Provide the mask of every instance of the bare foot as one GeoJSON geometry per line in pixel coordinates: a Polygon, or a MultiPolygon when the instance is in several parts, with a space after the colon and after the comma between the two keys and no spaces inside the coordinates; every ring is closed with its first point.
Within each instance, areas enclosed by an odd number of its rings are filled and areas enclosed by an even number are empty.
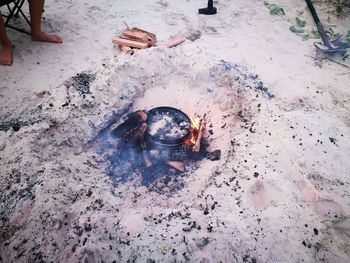
{"type": "Polygon", "coordinates": [[[43,32],[39,32],[41,33],[32,33],[32,40],[35,41],[43,42],[56,43],[61,43],[63,42],[61,38],[59,36],[55,35],[48,34],[43,32]]]}
{"type": "Polygon", "coordinates": [[[12,65],[13,61],[12,45],[7,45],[5,47],[4,45],[0,51],[0,65],[8,66],[12,65]]]}

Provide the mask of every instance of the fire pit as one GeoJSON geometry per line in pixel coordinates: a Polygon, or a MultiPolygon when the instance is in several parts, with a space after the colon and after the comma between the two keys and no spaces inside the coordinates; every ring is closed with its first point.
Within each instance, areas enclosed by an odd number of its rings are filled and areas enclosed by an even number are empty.
{"type": "Polygon", "coordinates": [[[190,117],[180,110],[172,107],[157,107],[148,111],[137,111],[129,114],[124,118],[124,122],[111,131],[111,136],[118,141],[116,151],[111,161],[111,168],[110,175],[114,178],[122,179],[120,175],[123,174],[125,178],[127,174],[140,173],[144,184],[148,185],[172,175],[179,176],[184,175],[193,162],[200,160],[208,155],[207,148],[207,143],[203,135],[205,127],[205,114],[202,118],[198,116],[190,117]]]}

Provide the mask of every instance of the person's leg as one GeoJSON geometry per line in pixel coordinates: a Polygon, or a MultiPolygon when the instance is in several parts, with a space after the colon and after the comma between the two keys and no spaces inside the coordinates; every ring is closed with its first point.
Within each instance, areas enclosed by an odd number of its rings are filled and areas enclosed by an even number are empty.
{"type": "Polygon", "coordinates": [[[0,42],[2,49],[1,47],[0,54],[0,65],[12,65],[13,60],[12,49],[12,44],[7,35],[4,21],[2,16],[0,12],[0,42]]]}
{"type": "Polygon", "coordinates": [[[41,31],[41,19],[45,0],[28,0],[31,20],[31,30],[32,40],[37,41],[41,41],[55,43],[62,43],[62,39],[56,35],[51,35],[41,31]]]}

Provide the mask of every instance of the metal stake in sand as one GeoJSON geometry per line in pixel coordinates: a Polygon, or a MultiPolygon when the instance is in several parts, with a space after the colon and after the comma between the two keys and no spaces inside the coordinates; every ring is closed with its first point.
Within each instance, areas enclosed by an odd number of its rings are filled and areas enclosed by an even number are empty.
{"type": "Polygon", "coordinates": [[[208,4],[207,8],[203,8],[199,9],[199,14],[208,15],[213,15],[217,13],[217,7],[216,9],[213,5],[213,0],[209,0],[208,3],[208,4]]]}
{"type": "Polygon", "coordinates": [[[340,36],[334,39],[328,39],[328,37],[324,28],[320,21],[320,20],[312,3],[311,0],[306,0],[308,6],[316,24],[318,30],[321,36],[323,43],[317,43],[319,42],[314,43],[317,49],[323,52],[330,54],[334,54],[338,52],[342,52],[346,51],[346,49],[350,48],[350,44],[341,41],[340,36]]]}

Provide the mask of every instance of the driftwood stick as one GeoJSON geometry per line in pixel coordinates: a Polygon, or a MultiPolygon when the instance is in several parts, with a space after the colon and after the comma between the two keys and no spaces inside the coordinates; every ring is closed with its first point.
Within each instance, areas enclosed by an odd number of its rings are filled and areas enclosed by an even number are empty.
{"type": "Polygon", "coordinates": [[[243,117],[240,117],[237,113],[233,113],[233,115],[241,121],[243,122],[245,121],[241,118],[243,117]]]}
{"type": "Polygon", "coordinates": [[[168,40],[163,43],[166,47],[170,48],[178,45],[182,43],[186,40],[185,38],[181,36],[176,36],[178,37],[168,39],[168,40]]]}
{"type": "Polygon", "coordinates": [[[138,111],[137,113],[143,121],[146,121],[147,119],[147,113],[144,111],[138,111]]]}
{"type": "Polygon", "coordinates": [[[131,28],[130,30],[136,32],[140,32],[145,33],[150,37],[156,39],[156,35],[150,32],[143,30],[139,28],[133,27],[135,28],[131,28]]]}
{"type": "Polygon", "coordinates": [[[125,25],[128,31],[129,29],[130,31],[130,28],[126,22],[124,20],[123,22],[125,25]]]}
{"type": "Polygon", "coordinates": [[[145,33],[140,32],[136,32],[129,30],[127,30],[123,32],[122,36],[130,40],[132,40],[137,41],[143,43],[147,43],[149,42],[148,37],[149,36],[145,33]]]}
{"type": "Polygon", "coordinates": [[[140,133],[139,131],[138,137],[140,141],[140,146],[142,150],[146,150],[147,146],[144,138],[144,135],[147,129],[147,125],[148,124],[144,123],[141,128],[140,133]]]}
{"type": "Polygon", "coordinates": [[[167,164],[172,167],[182,172],[184,172],[185,168],[183,163],[178,161],[168,161],[167,164]]]}
{"type": "Polygon", "coordinates": [[[131,28],[130,31],[137,33],[141,34],[139,33],[145,34],[147,35],[148,41],[149,46],[154,46],[156,44],[157,40],[156,35],[147,31],[134,27],[135,28],[131,28]]]}
{"type": "Polygon", "coordinates": [[[122,45],[118,45],[121,51],[122,51],[126,54],[131,54],[132,55],[134,53],[132,49],[130,47],[122,45]]]}
{"type": "Polygon", "coordinates": [[[141,43],[139,42],[126,39],[123,39],[121,38],[116,37],[112,39],[112,42],[117,45],[119,45],[131,47],[143,49],[148,47],[148,44],[146,43],[141,43]]]}
{"type": "Polygon", "coordinates": [[[350,69],[350,67],[347,65],[337,61],[331,58],[328,57],[324,58],[339,65],[350,69]]]}
{"type": "Polygon", "coordinates": [[[198,136],[196,141],[195,144],[192,149],[193,151],[194,152],[199,153],[200,151],[200,144],[203,136],[205,125],[205,120],[202,120],[201,123],[198,133],[198,136]]]}
{"type": "Polygon", "coordinates": [[[311,58],[315,60],[321,61],[322,60],[328,60],[335,63],[339,65],[350,69],[350,66],[347,65],[337,61],[327,56],[322,57],[318,58],[313,56],[310,56],[306,55],[306,56],[311,58]]]}
{"type": "Polygon", "coordinates": [[[139,141],[141,149],[145,150],[143,148],[145,144],[144,141],[144,134],[147,129],[147,125],[148,124],[144,123],[140,126],[140,125],[131,129],[127,130],[125,134],[125,138],[128,143],[133,143],[137,141],[139,141]]]}
{"type": "MultiPolygon", "coordinates": [[[[147,125],[148,124],[144,123],[141,128],[139,135],[140,142],[140,146],[142,150],[144,160],[147,168],[151,167],[152,165],[152,163],[150,159],[149,158],[147,150],[146,151],[147,146],[145,142],[144,135],[147,129],[147,125]]],[[[139,111],[138,114],[141,112],[143,111],[139,111]]]]}
{"type": "Polygon", "coordinates": [[[147,129],[147,124],[145,123],[143,123],[140,129],[138,134],[136,135],[140,138],[143,138],[144,134],[147,129]]]}
{"type": "Polygon", "coordinates": [[[143,151],[143,157],[147,168],[151,167],[153,165],[150,159],[149,159],[147,151],[143,151]]]}

